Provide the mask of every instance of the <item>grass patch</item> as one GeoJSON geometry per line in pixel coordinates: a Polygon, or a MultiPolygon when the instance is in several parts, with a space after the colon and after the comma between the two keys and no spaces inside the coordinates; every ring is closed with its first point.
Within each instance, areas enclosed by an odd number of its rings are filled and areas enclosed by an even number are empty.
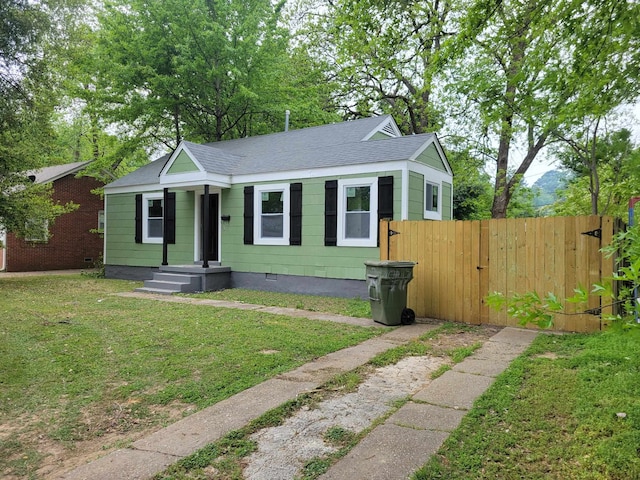
{"type": "Polygon", "coordinates": [[[312,295],[293,294],[274,292],[265,292],[243,289],[229,289],[216,292],[208,292],[185,295],[190,297],[232,301],[269,306],[291,308],[363,318],[371,318],[370,304],[368,300],[316,296],[312,295]]]}
{"type": "Polygon", "coordinates": [[[0,443],[0,471],[10,474],[20,470],[31,476],[42,462],[37,454],[38,437],[73,448],[79,442],[98,438],[107,433],[123,435],[161,425],[166,421],[213,404],[238,392],[325,354],[353,345],[385,332],[380,329],[309,320],[257,312],[215,308],[201,305],[169,304],[148,299],[128,298],[112,295],[117,292],[130,291],[140,283],[77,276],[46,276],[0,279],[3,300],[0,306],[0,426],[17,430],[10,443],[0,443]],[[28,452],[25,459],[17,458],[17,451],[28,452]]]}
{"type": "Polygon", "coordinates": [[[447,353],[450,357],[454,363],[459,363],[469,356],[471,356],[476,350],[482,346],[482,343],[477,342],[472,345],[460,347],[449,351],[447,353]]]}
{"type": "Polygon", "coordinates": [[[340,426],[334,426],[327,430],[324,436],[324,440],[331,445],[338,447],[342,447],[346,446],[352,442],[356,437],[355,433],[340,426]]]}
{"type": "Polygon", "coordinates": [[[515,360],[508,369],[480,399],[436,455],[413,476],[415,480],[460,478],[471,479],[493,479],[497,478],[617,480],[640,478],[640,359],[637,354],[640,337],[636,332],[621,334],[612,332],[592,335],[540,335],[525,355],[515,360]]]}
{"type": "MultiPolygon", "coordinates": [[[[479,331],[478,327],[448,323],[444,323],[417,340],[378,355],[365,365],[354,370],[336,375],[320,388],[312,393],[299,396],[295,399],[267,412],[242,429],[233,433],[234,438],[250,443],[250,435],[264,428],[279,426],[303,407],[313,408],[317,403],[338,393],[343,394],[355,391],[370,372],[375,368],[395,363],[407,356],[424,355],[431,352],[433,340],[449,335],[479,331]]],[[[229,451],[224,455],[218,442],[170,467],[160,475],[156,476],[156,480],[178,480],[198,478],[217,478],[241,479],[242,457],[237,451],[229,451]],[[214,469],[217,473],[212,477],[205,476],[204,468],[214,469]],[[209,460],[201,462],[205,458],[209,460]]],[[[335,452],[328,455],[311,459],[306,462],[298,478],[302,480],[313,480],[325,473],[332,465],[347,454],[358,442],[400,408],[408,402],[410,397],[406,397],[395,401],[387,413],[373,422],[369,427],[358,433],[352,432],[341,426],[330,427],[324,434],[324,441],[338,448],[335,452]]],[[[462,359],[480,347],[480,342],[470,346],[442,351],[455,358],[462,359]]],[[[250,454],[252,450],[246,450],[246,455],[250,454]]]]}

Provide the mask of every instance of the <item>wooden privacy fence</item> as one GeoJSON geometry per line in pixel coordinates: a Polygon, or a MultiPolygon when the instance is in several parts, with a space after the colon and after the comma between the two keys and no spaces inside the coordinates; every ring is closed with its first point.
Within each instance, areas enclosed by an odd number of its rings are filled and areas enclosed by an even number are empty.
{"type": "MultiPolygon", "coordinates": [[[[506,295],[535,291],[542,296],[552,291],[560,300],[572,296],[576,287],[581,286],[590,291],[592,285],[613,274],[615,259],[605,257],[600,251],[601,247],[609,244],[620,224],[611,217],[583,216],[579,217],[565,217],[485,220],[481,221],[381,221],[380,250],[382,260],[410,260],[418,263],[414,268],[414,278],[409,285],[407,303],[415,311],[417,316],[470,323],[518,326],[517,320],[486,306],[485,297],[491,292],[501,292],[506,295]]],[[[600,316],[580,313],[583,307],[568,303],[565,311],[574,315],[556,315],[555,330],[586,332],[598,330],[602,327],[600,316]]],[[[612,312],[610,306],[602,306],[598,296],[590,295],[587,309],[602,308],[604,313],[612,312]]]]}

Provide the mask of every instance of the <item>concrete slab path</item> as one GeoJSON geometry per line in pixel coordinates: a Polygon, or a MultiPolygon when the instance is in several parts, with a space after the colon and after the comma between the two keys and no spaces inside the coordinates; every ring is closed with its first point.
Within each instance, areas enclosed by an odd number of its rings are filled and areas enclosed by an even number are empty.
{"type": "Polygon", "coordinates": [[[509,362],[522,353],[531,343],[538,332],[507,327],[492,337],[472,355],[432,382],[425,388],[413,396],[411,400],[374,430],[342,459],[321,476],[321,480],[386,480],[405,479],[427,462],[430,456],[436,453],[451,431],[455,429],[474,402],[494,381],[497,376],[508,367],[509,362]]]}
{"type": "MultiPolygon", "coordinates": [[[[138,480],[149,479],[169,466],[208,444],[216,441],[232,430],[238,429],[272,409],[304,392],[316,389],[337,374],[351,370],[366,363],[377,354],[417,338],[438,325],[418,324],[399,327],[359,345],[335,352],[244,391],[135,442],[129,447],[118,450],[61,476],[59,480],[138,480]]],[[[489,387],[497,375],[507,368],[510,361],[525,350],[538,332],[506,328],[495,335],[471,356],[431,383],[382,424],[376,428],[345,457],[320,478],[353,480],[360,479],[404,479],[426,462],[459,423],[476,398],[489,387]]],[[[368,319],[356,319],[305,311],[218,301],[159,295],[153,297],[160,301],[200,303],[229,308],[242,308],[368,326],[379,326],[368,319]]],[[[123,295],[150,298],[150,294],[128,293],[123,295]]]]}

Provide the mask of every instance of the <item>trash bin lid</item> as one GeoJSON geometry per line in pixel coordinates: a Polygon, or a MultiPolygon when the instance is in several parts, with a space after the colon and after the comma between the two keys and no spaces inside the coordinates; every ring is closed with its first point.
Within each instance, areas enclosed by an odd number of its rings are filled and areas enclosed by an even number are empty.
{"type": "Polygon", "coordinates": [[[373,260],[363,262],[366,266],[377,267],[389,267],[393,268],[398,267],[402,268],[403,267],[414,267],[416,264],[416,262],[410,261],[395,261],[385,260],[379,261],[381,260],[373,261],[373,260]]]}

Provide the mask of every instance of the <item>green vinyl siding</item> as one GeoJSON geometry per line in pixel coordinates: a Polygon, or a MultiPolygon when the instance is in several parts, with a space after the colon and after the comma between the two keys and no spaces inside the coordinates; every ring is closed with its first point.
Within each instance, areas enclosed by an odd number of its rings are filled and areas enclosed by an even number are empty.
{"type": "MultiPolygon", "coordinates": [[[[302,235],[302,246],[266,245],[243,245],[243,193],[245,185],[235,185],[222,192],[222,215],[230,215],[231,219],[222,226],[222,263],[231,267],[233,271],[348,279],[364,279],[365,273],[364,261],[379,259],[379,247],[325,247],[324,242],[324,225],[325,181],[335,179],[358,178],[358,175],[326,178],[313,178],[303,180],[302,235]]],[[[394,217],[399,220],[401,211],[401,171],[392,171],[364,175],[368,177],[394,176],[394,217]]]]}
{"type": "Polygon", "coordinates": [[[452,184],[443,181],[442,186],[442,220],[452,220],[452,184]]]}
{"type": "Polygon", "coordinates": [[[417,162],[423,163],[432,167],[440,171],[446,172],[447,170],[435,146],[431,143],[416,159],[417,162]]]}
{"type": "MultiPolygon", "coordinates": [[[[162,244],[135,243],[135,192],[126,194],[110,194],[105,196],[107,231],[105,246],[105,253],[106,263],[110,265],[139,266],[158,267],[162,261],[162,244]]],[[[176,243],[168,245],[168,259],[170,264],[192,264],[194,257],[194,192],[176,191],[176,243]]]]}
{"type": "Polygon", "coordinates": [[[368,139],[370,140],[380,140],[392,138],[395,138],[390,136],[381,132],[377,132],[368,139]]]}
{"type": "Polygon", "coordinates": [[[411,171],[409,174],[409,195],[408,216],[408,220],[422,220],[424,217],[424,175],[411,171]]]}
{"type": "Polygon", "coordinates": [[[177,174],[181,173],[197,171],[199,170],[187,153],[183,149],[179,154],[169,169],[167,174],[177,174]]]}

